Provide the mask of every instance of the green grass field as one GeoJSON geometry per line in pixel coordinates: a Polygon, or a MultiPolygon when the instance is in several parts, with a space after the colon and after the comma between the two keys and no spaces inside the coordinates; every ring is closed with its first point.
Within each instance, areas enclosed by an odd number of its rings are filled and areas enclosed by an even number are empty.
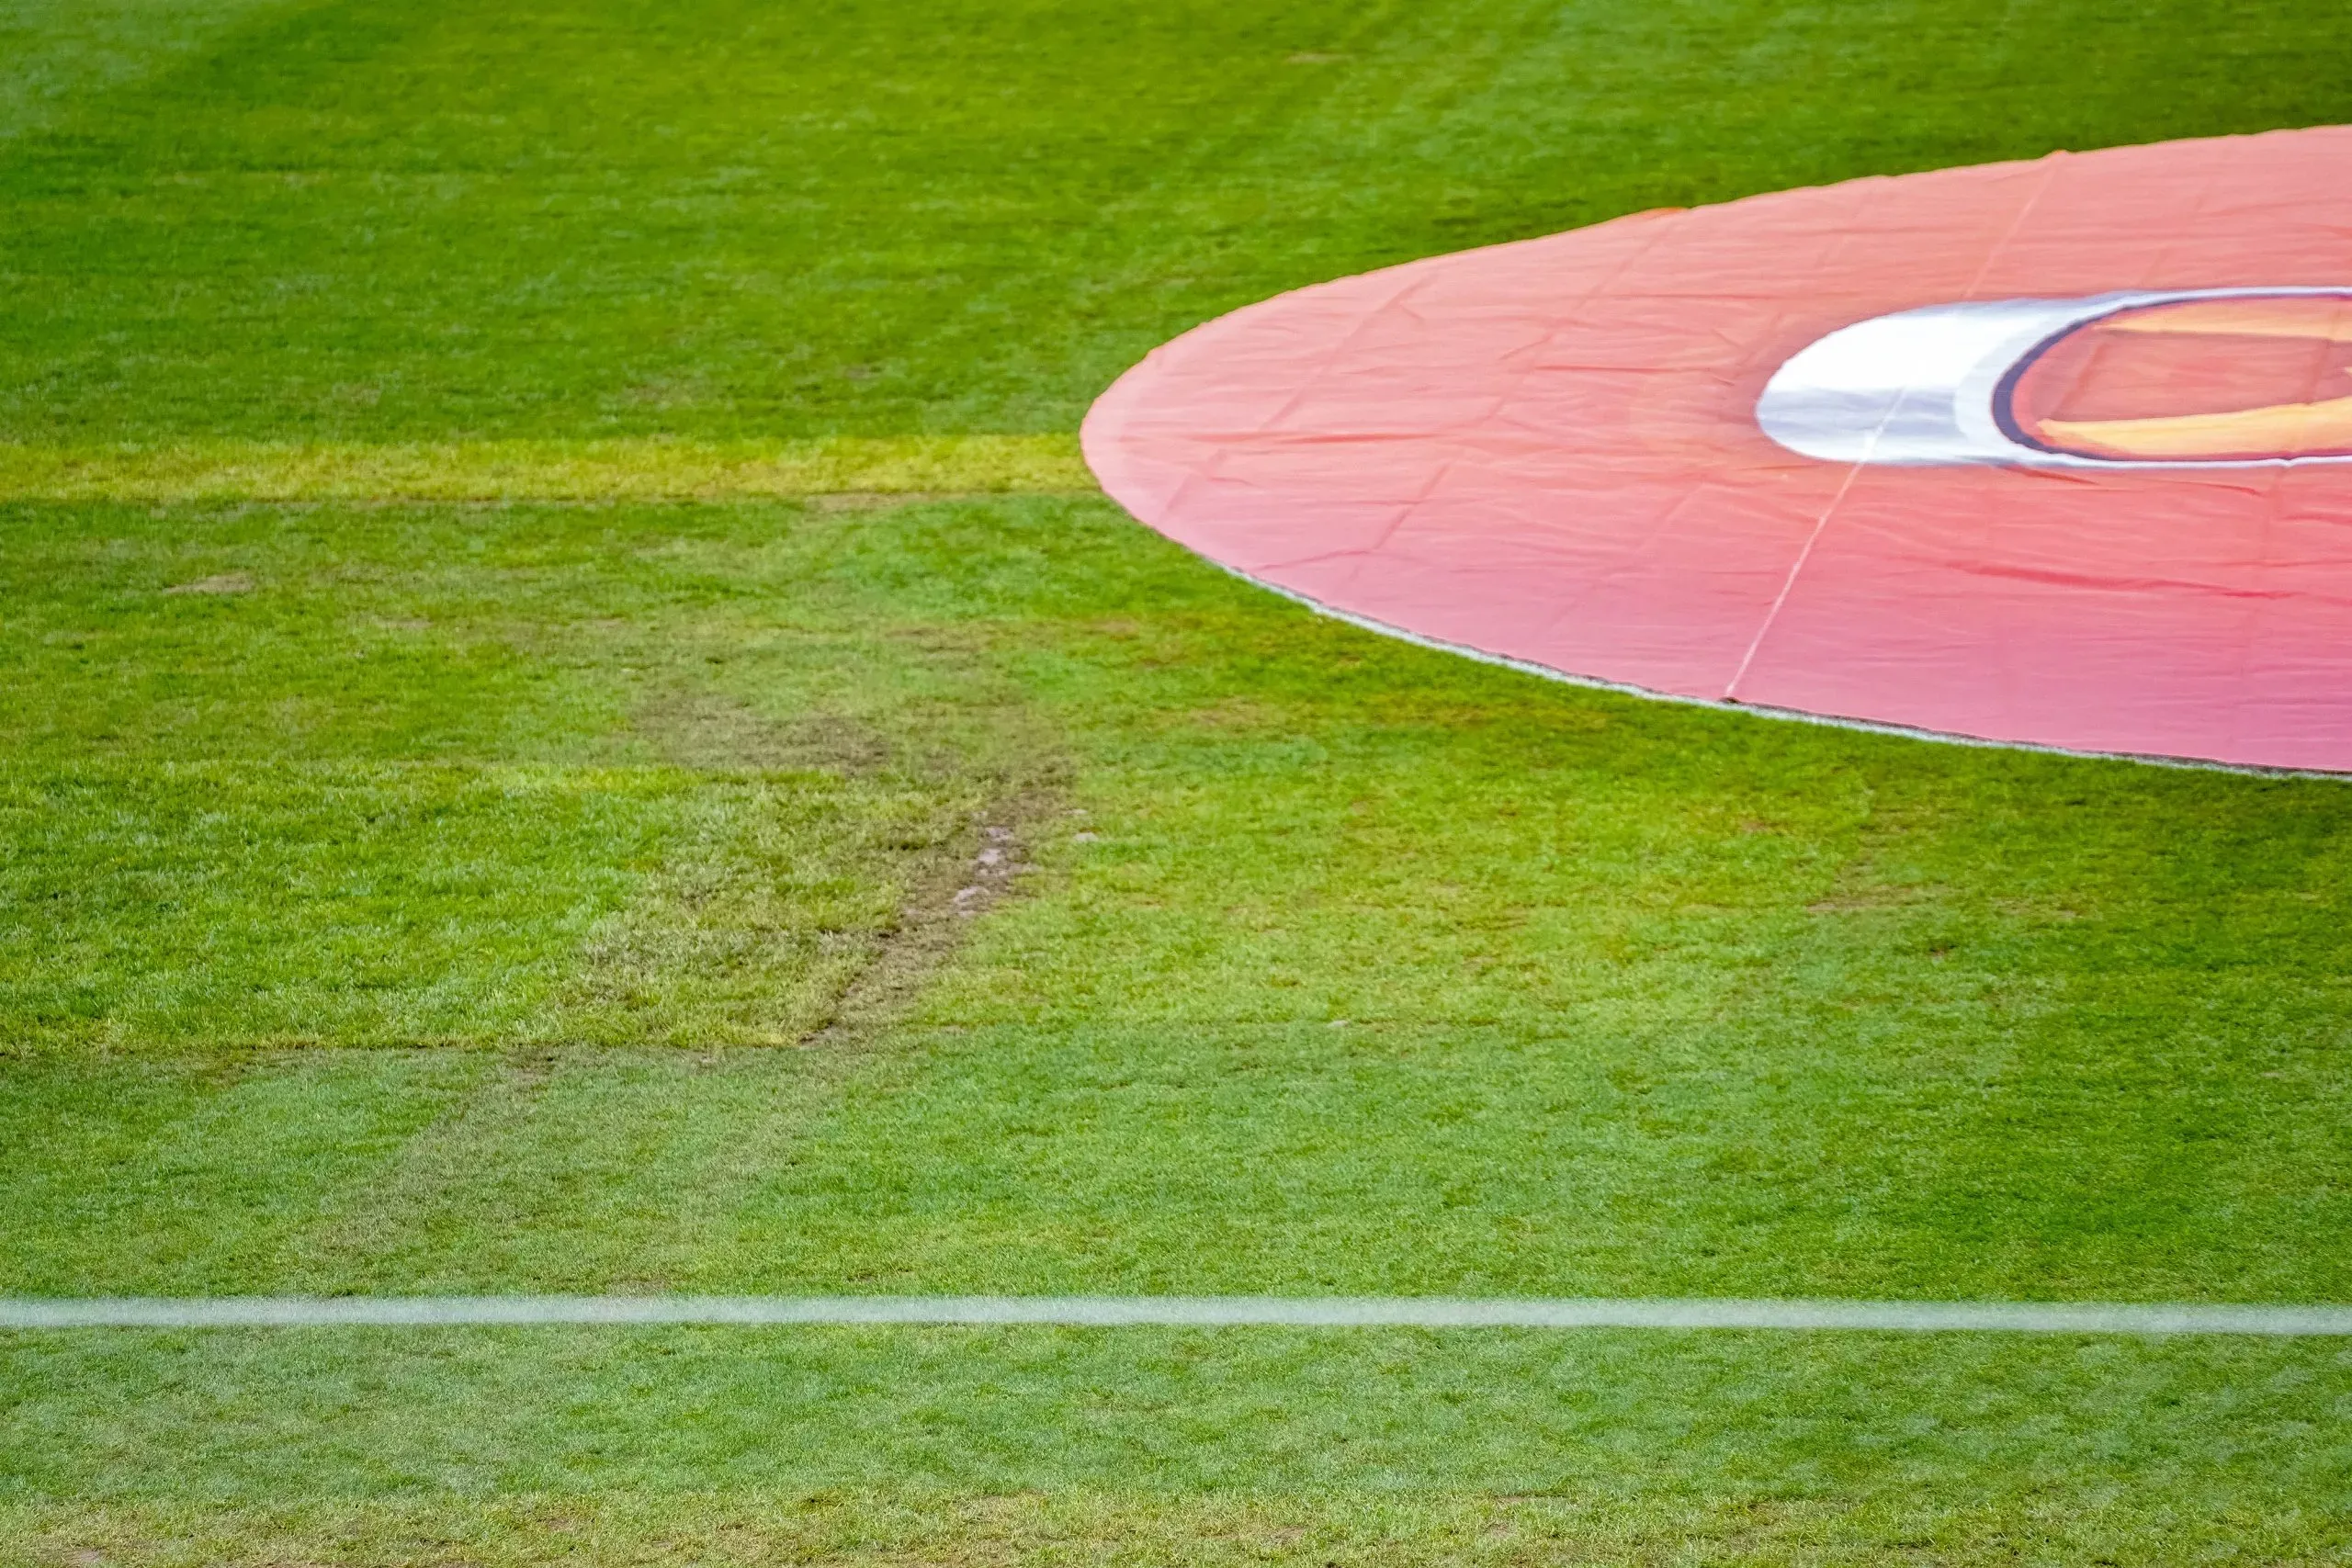
{"type": "MultiPolygon", "coordinates": [[[[0,0],[0,1294],[687,1291],[1642,1294],[2288,1302],[2352,1301],[2352,789],[1917,743],[1557,687],[1323,622],[1160,542],[1091,490],[1070,434],[1091,397],[1150,345],[1218,311],[1321,277],[1659,206],[2048,151],[2352,119],[2352,17],[2304,4],[1429,0],[1430,4],[545,0],[0,0]]],[[[2352,1351],[2329,1342],[1817,1334],[845,1328],[21,1333],[0,1337],[0,1561],[33,1563],[2324,1563],[2352,1560],[2352,1351]]]]}

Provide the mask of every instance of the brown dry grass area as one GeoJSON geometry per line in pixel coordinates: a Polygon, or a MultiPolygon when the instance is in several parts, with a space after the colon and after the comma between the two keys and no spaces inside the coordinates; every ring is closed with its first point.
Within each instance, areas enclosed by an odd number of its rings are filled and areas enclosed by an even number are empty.
{"type": "Polygon", "coordinates": [[[389,444],[197,441],[157,446],[70,447],[0,442],[0,501],[175,502],[204,501],[614,502],[833,496],[858,498],[1091,491],[1095,486],[1071,434],[825,438],[795,442],[730,442],[663,438],[475,441],[389,444]]]}

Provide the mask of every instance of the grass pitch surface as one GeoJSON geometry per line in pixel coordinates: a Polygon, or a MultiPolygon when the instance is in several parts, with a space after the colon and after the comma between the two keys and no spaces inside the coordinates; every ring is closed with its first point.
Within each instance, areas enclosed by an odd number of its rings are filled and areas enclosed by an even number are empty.
{"type": "MultiPolygon", "coordinates": [[[[2352,796],[2344,787],[1959,750],[1554,688],[1320,621],[1182,556],[1086,492],[1068,435],[1092,393],[1152,344],[1215,311],[1329,275],[1670,203],[2049,150],[2352,118],[2352,28],[2315,7],[2054,5],[1230,6],[276,4],[6,6],[0,180],[0,1289],[25,1293],[611,1290],[1813,1294],[2306,1301],[2352,1296],[2345,1038],[2352,796]]],[[[16,1335],[0,1344],[0,1551],[28,1561],[2340,1561],[2352,1548],[2352,1359],[2332,1345],[1800,1336],[907,1330],[16,1335]]]]}

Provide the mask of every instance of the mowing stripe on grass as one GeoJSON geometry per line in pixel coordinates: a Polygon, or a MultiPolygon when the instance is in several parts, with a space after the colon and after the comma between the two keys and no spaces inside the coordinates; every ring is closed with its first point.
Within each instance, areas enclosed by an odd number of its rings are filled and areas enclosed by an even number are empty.
{"type": "Polygon", "coordinates": [[[171,502],[199,501],[579,502],[784,498],[833,494],[1004,493],[1091,491],[1096,488],[1073,435],[836,437],[790,442],[718,442],[651,438],[562,441],[468,441],[406,444],[201,442],[147,446],[75,447],[0,443],[0,501],[171,502]]]}
{"type": "Polygon", "coordinates": [[[1129,1326],[1476,1327],[2023,1332],[2056,1334],[2352,1336],[2352,1306],[1799,1300],[1218,1297],[808,1296],[414,1296],[32,1299],[0,1300],[0,1329],[615,1325],[864,1325],[1129,1326]]]}

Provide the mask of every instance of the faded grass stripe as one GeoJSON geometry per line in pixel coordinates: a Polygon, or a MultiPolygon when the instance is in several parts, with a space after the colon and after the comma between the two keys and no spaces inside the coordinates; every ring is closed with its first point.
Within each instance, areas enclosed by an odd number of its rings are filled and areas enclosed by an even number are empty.
{"type": "Polygon", "coordinates": [[[401,444],[203,442],[138,446],[79,447],[0,443],[0,501],[168,502],[219,501],[529,502],[667,501],[806,497],[833,494],[1022,493],[1085,491],[1096,489],[1073,434],[840,437],[791,442],[715,442],[655,438],[562,441],[490,441],[401,444]]]}
{"type": "Polygon", "coordinates": [[[1372,1328],[1461,1328],[1970,1332],[2102,1335],[2352,1336],[2352,1306],[2239,1304],[1779,1300],[1226,1297],[592,1296],[421,1297],[0,1299],[0,1329],[664,1325],[990,1325],[1372,1328]]]}

